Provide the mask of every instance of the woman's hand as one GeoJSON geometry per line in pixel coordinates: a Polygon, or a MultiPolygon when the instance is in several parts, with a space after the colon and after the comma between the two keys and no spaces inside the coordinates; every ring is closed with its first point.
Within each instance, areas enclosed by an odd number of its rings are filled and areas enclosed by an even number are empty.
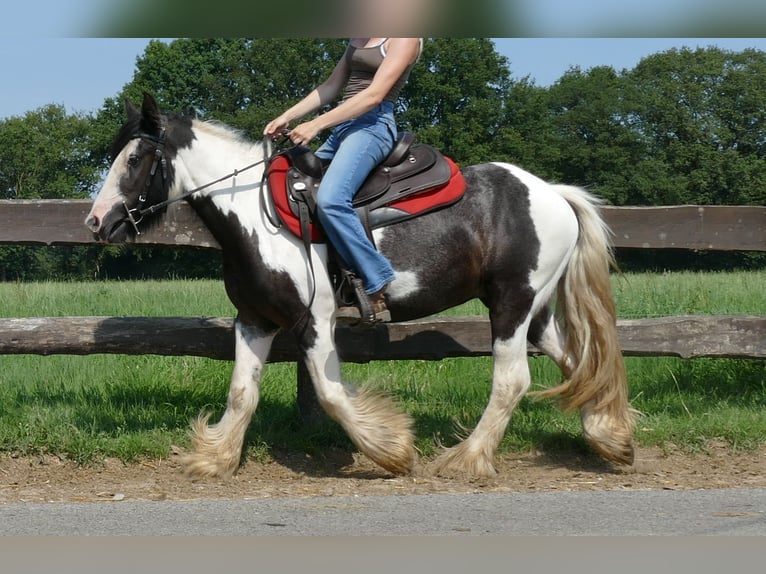
{"type": "Polygon", "coordinates": [[[276,138],[281,135],[283,131],[287,129],[289,125],[289,120],[284,117],[284,115],[282,115],[269,122],[266,126],[263,131],[263,136],[269,136],[273,138],[276,138]]]}
{"type": "Polygon", "coordinates": [[[318,135],[322,128],[313,120],[300,124],[288,132],[287,135],[295,145],[307,145],[318,135]]]}

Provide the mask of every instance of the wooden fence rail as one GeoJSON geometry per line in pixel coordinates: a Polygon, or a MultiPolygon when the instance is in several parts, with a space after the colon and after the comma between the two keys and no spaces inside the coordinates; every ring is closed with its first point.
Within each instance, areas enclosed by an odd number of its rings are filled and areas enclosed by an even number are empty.
{"type": "MultiPolygon", "coordinates": [[[[665,206],[661,207],[604,207],[603,212],[607,222],[614,232],[613,245],[618,248],[670,248],[694,250],[739,251],[766,251],[766,207],[752,206],[665,206]]],[[[95,241],[82,223],[92,203],[87,200],[0,200],[0,244],[61,245],[92,245],[95,241]]],[[[184,246],[217,249],[217,243],[190,207],[184,203],[173,204],[167,215],[166,223],[143,234],[135,243],[141,245],[184,246]]]]}
{"type": "MultiPolygon", "coordinates": [[[[228,360],[234,359],[233,319],[229,318],[183,317],[48,317],[44,318],[0,318],[0,354],[76,355],[95,354],[164,355],[169,356],[186,355],[228,360]]],[[[618,321],[618,332],[623,352],[626,356],[672,356],[684,358],[713,357],[742,358],[766,358],[766,317],[750,316],[717,316],[695,315],[618,321]]],[[[336,337],[340,356],[344,361],[362,363],[374,360],[438,360],[450,357],[488,356],[492,353],[489,320],[484,317],[439,317],[409,322],[377,325],[374,329],[360,330],[338,327],[336,337]]],[[[294,362],[299,358],[294,341],[288,336],[282,335],[275,338],[269,362],[294,362]]],[[[537,350],[530,345],[529,354],[537,354],[537,350]]]]}
{"type": "MultiPolygon", "coordinates": [[[[54,318],[0,318],[0,354],[90,354],[95,353],[193,355],[224,359],[233,359],[233,330],[231,318],[62,317],[54,318]]],[[[714,206],[669,206],[665,207],[604,207],[603,214],[614,234],[613,245],[617,248],[709,250],[724,251],[766,251],[766,207],[714,206]]],[[[744,316],[679,316],[618,321],[618,332],[625,355],[648,356],[766,358],[766,317],[744,316]]],[[[340,327],[336,334],[341,359],[351,362],[413,359],[436,360],[448,357],[488,356],[491,352],[490,328],[486,317],[451,317],[384,325],[362,332],[340,327]]],[[[0,244],[45,245],[95,245],[83,222],[92,202],[85,200],[0,200],[0,244]]],[[[164,224],[148,231],[134,241],[138,245],[220,249],[216,241],[186,203],[176,204],[169,209],[164,224]]],[[[322,416],[305,367],[299,360],[297,407],[307,421],[322,416]]],[[[298,360],[295,344],[286,335],[276,338],[269,360],[273,362],[298,360]]]]}

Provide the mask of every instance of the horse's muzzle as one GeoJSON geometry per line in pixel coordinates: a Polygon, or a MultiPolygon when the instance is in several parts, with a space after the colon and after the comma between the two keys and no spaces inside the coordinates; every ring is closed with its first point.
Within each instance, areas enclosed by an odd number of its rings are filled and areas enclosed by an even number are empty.
{"type": "Polygon", "coordinates": [[[98,235],[101,227],[100,221],[98,217],[92,214],[90,214],[85,220],[85,224],[88,228],[94,235],[98,235]]]}
{"type": "Polygon", "coordinates": [[[129,239],[131,230],[133,227],[125,217],[118,213],[111,212],[102,220],[91,213],[85,220],[85,225],[92,233],[96,241],[104,243],[120,243],[129,239]]]}

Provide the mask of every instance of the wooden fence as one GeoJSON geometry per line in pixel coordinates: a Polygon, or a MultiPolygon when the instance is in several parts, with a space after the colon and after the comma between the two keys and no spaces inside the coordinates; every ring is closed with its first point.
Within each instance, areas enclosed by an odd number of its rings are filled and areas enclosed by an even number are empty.
{"type": "MultiPolygon", "coordinates": [[[[167,318],[125,317],[52,317],[44,318],[0,318],[0,354],[145,354],[202,356],[226,360],[233,359],[234,338],[232,318],[171,317],[167,318]]],[[[666,207],[605,207],[603,213],[614,234],[613,243],[616,248],[635,248],[734,251],[766,251],[766,207],[704,206],[670,206],[666,207]]],[[[724,357],[766,359],[766,316],[713,316],[700,315],[618,320],[618,333],[625,356],[724,357]]],[[[395,324],[386,324],[361,332],[339,326],[336,336],[341,359],[351,362],[367,362],[371,360],[437,360],[448,357],[486,356],[491,354],[490,327],[486,317],[441,317],[395,324]]],[[[94,245],[93,239],[83,224],[91,201],[27,200],[0,200],[0,244],[51,245],[94,245]]],[[[136,238],[137,245],[219,249],[218,244],[187,204],[175,204],[166,215],[166,223],[136,238]]],[[[302,413],[310,415],[318,410],[304,368],[298,370],[298,403],[302,413]]],[[[269,362],[297,361],[297,347],[286,335],[276,338],[269,362]]]]}
{"type": "MultiPolygon", "coordinates": [[[[95,353],[193,355],[230,360],[233,356],[233,330],[231,318],[183,318],[68,317],[64,318],[0,318],[0,354],[90,354],[95,353]]],[[[733,251],[766,251],[766,207],[716,206],[670,206],[666,207],[604,207],[604,217],[614,233],[613,243],[616,248],[637,248],[733,251]]],[[[766,316],[706,316],[702,315],[620,320],[617,327],[625,356],[649,356],[766,358],[766,316]]],[[[491,355],[489,326],[487,317],[429,318],[400,324],[379,325],[366,333],[339,327],[337,334],[339,351],[344,361],[365,362],[376,359],[415,359],[438,360],[446,357],[491,355]]],[[[0,200],[0,244],[53,245],[94,245],[93,238],[82,223],[92,203],[86,200],[0,200]]],[[[136,245],[167,246],[219,249],[215,240],[187,204],[179,202],[168,211],[165,224],[137,237],[136,245]]],[[[277,337],[270,358],[272,362],[297,360],[296,348],[287,337],[277,337]]]]}

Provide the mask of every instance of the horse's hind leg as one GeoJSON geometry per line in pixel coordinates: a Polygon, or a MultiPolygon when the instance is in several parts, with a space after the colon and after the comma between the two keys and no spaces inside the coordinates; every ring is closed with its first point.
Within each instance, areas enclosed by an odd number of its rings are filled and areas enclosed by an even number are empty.
{"type": "Polygon", "coordinates": [[[546,305],[542,310],[538,311],[531,323],[528,335],[529,342],[555,362],[565,377],[569,376],[573,367],[572,358],[565,353],[566,335],[561,324],[552,312],[550,306],[546,305]]]}
{"type": "Polygon", "coordinates": [[[511,317],[501,317],[499,313],[491,313],[493,332],[493,371],[492,388],[488,404],[479,422],[473,431],[464,441],[453,447],[445,450],[434,463],[434,473],[439,474],[467,474],[473,476],[490,476],[495,474],[494,456],[511,418],[513,411],[528,390],[531,380],[527,357],[527,342],[526,338],[529,321],[528,316],[514,329],[507,328],[514,323],[511,317]],[[510,336],[503,338],[500,334],[512,330],[510,336]]]}
{"type": "Polygon", "coordinates": [[[259,401],[259,385],[262,373],[275,333],[266,333],[255,327],[246,325],[237,320],[235,324],[235,362],[232,375],[226,409],[220,421],[212,425],[207,424],[209,414],[202,414],[192,422],[192,452],[185,455],[182,460],[187,476],[194,479],[213,476],[229,477],[236,471],[240,462],[245,433],[259,401]]]}
{"type": "MultiPolygon", "coordinates": [[[[615,452],[620,453],[626,450],[623,445],[630,442],[621,439],[621,434],[615,431],[621,429],[620,421],[611,416],[607,413],[594,409],[595,400],[588,400],[580,406],[580,413],[584,436],[597,452],[605,456],[609,460],[615,460],[619,462],[629,462],[630,454],[625,454],[622,460],[614,455],[615,452]]],[[[566,334],[560,322],[547,307],[537,314],[530,327],[529,341],[558,365],[566,379],[570,379],[574,368],[573,358],[566,353],[566,334]]]]}

